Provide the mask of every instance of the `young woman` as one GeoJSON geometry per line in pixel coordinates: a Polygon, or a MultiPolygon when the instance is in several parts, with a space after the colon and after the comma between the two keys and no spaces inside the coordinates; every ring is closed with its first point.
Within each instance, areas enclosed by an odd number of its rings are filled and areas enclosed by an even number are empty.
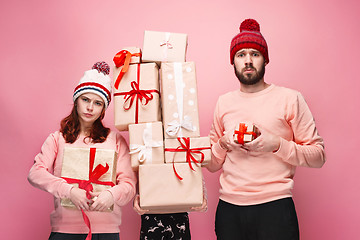
{"type": "Polygon", "coordinates": [[[92,239],[119,240],[119,236],[121,220],[121,211],[120,207],[128,203],[134,196],[136,192],[136,177],[131,168],[128,146],[123,137],[118,133],[103,126],[102,121],[105,111],[111,101],[111,81],[109,75],[110,67],[104,62],[97,62],[91,70],[85,72],[74,92],[73,97],[74,105],[70,115],[62,120],[60,131],[50,134],[42,146],[41,151],[35,158],[35,162],[28,175],[28,180],[32,185],[53,195],[55,199],[55,209],[51,214],[51,234],[48,240],[78,240],[91,239],[88,235],[89,231],[85,218],[87,217],[91,225],[92,239]],[[63,153],[65,147],[111,149],[117,151],[116,185],[102,192],[90,192],[72,185],[61,177],[63,153]],[[78,210],[62,207],[60,203],[61,198],[69,198],[78,210]],[[112,211],[107,210],[113,205],[112,211]]]}

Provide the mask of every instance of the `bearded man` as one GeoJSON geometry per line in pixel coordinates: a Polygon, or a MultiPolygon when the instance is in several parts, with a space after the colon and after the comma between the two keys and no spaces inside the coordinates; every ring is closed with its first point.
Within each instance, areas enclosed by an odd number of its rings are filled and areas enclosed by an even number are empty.
{"type": "Polygon", "coordinates": [[[269,62],[268,47],[266,42],[260,31],[260,26],[256,20],[247,19],[241,23],[240,32],[231,40],[230,55],[230,61],[234,66],[235,74],[240,82],[240,88],[220,96],[216,105],[213,122],[210,132],[212,147],[212,161],[207,167],[209,171],[214,172],[222,169],[220,176],[220,197],[216,213],[215,230],[218,240],[299,240],[299,234],[298,220],[291,191],[293,187],[295,170],[297,166],[320,168],[325,162],[324,143],[316,128],[313,116],[302,95],[297,91],[264,82],[265,68],[269,62]],[[255,125],[260,132],[255,140],[245,143],[234,143],[234,129],[240,123],[250,123],[255,125]]]}

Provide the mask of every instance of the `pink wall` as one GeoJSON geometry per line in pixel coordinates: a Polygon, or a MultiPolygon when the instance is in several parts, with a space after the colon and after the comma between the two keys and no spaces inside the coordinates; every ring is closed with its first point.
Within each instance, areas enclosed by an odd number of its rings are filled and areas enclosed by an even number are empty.
{"type": "MultiPolygon", "coordinates": [[[[360,53],[359,2],[354,0],[314,0],[293,1],[269,0],[245,1],[237,0],[209,1],[175,0],[133,1],[94,1],[90,0],[64,1],[23,1],[13,0],[0,3],[1,55],[0,71],[1,75],[0,87],[1,123],[1,155],[0,182],[1,186],[0,223],[3,239],[47,239],[49,232],[49,214],[52,208],[52,196],[30,186],[26,177],[35,155],[48,134],[58,129],[59,122],[70,110],[72,102],[72,91],[85,70],[98,60],[104,60],[112,64],[112,56],[124,46],[142,46],[143,30],[151,30],[187,33],[189,37],[187,60],[196,62],[198,80],[201,133],[204,137],[208,134],[217,97],[224,92],[237,88],[238,84],[229,61],[229,45],[232,37],[237,34],[240,21],[251,16],[260,22],[262,31],[269,45],[270,63],[267,68],[266,81],[296,89],[303,93],[316,119],[318,128],[326,143],[327,162],[322,169],[298,168],[294,193],[294,197],[299,217],[302,239],[310,240],[353,239],[358,238],[360,185],[358,177],[360,162],[355,152],[359,142],[355,135],[359,133],[359,94],[360,86],[357,74],[360,53]]],[[[204,171],[209,197],[209,210],[205,213],[191,213],[191,227],[193,239],[214,239],[214,215],[218,197],[218,175],[204,171]]],[[[130,206],[124,208],[121,238],[127,240],[139,239],[139,217],[130,206]]],[[[113,126],[113,105],[111,104],[105,120],[108,126],[113,126]]]]}

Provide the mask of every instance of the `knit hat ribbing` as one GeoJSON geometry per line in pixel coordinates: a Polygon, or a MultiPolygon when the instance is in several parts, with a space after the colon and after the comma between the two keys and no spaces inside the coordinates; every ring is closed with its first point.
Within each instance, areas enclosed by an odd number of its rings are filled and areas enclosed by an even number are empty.
{"type": "Polygon", "coordinates": [[[94,93],[100,96],[104,101],[105,105],[105,109],[107,108],[111,100],[111,80],[109,76],[110,69],[109,65],[105,62],[98,62],[93,65],[92,70],[85,71],[84,76],[80,80],[79,84],[77,86],[74,91],[73,98],[74,103],[77,98],[81,95],[85,93],[94,93]]]}
{"type": "Polygon", "coordinates": [[[258,50],[262,54],[265,59],[265,62],[268,63],[269,61],[267,44],[265,40],[260,31],[260,25],[256,20],[252,19],[246,19],[241,23],[240,28],[240,33],[238,34],[232,39],[230,49],[230,60],[232,65],[234,61],[234,56],[236,52],[244,48],[252,48],[258,50]]]}

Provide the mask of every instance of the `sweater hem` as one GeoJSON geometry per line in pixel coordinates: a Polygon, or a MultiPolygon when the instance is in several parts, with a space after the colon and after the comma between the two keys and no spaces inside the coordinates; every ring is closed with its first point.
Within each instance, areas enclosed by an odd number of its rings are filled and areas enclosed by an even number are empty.
{"type": "MultiPolygon", "coordinates": [[[[70,226],[52,226],[51,231],[54,232],[58,232],[72,234],[87,234],[89,233],[89,229],[85,226],[76,226],[72,225],[70,226]]],[[[119,233],[120,231],[119,226],[118,226],[106,224],[102,226],[96,225],[98,226],[92,226],[91,230],[93,234],[96,233],[119,233]]]]}
{"type": "Polygon", "coordinates": [[[219,199],[232,204],[240,206],[248,206],[266,203],[269,202],[285,198],[292,197],[292,194],[280,194],[282,195],[278,195],[264,198],[256,197],[251,197],[245,196],[241,198],[245,199],[243,201],[238,198],[240,197],[233,197],[222,195],[220,195],[219,199]]]}

